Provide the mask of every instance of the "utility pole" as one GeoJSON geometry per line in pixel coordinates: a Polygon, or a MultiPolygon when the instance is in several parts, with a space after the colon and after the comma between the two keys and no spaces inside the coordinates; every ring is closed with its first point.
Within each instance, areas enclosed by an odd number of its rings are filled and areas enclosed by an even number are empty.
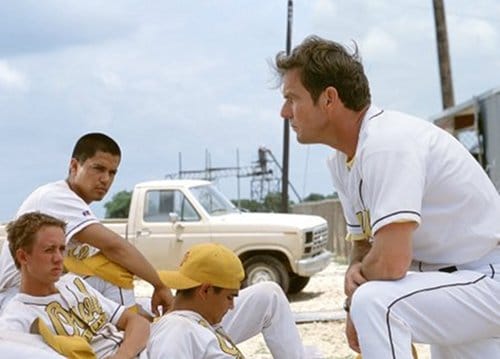
{"type": "MultiPolygon", "coordinates": [[[[289,121],[286,119],[284,119],[284,131],[283,148],[282,181],[282,186],[281,207],[283,213],[288,213],[288,205],[289,167],[289,136],[290,138],[289,121]]],[[[287,13],[287,21],[286,44],[286,54],[289,55],[291,51],[291,34],[292,30],[293,8],[293,0],[288,0],[287,13]]]]}
{"type": "Polygon", "coordinates": [[[433,0],[433,4],[435,23],[439,65],[442,100],[443,109],[445,109],[454,106],[454,98],[449,51],[444,3],[444,0],[433,0]]]}

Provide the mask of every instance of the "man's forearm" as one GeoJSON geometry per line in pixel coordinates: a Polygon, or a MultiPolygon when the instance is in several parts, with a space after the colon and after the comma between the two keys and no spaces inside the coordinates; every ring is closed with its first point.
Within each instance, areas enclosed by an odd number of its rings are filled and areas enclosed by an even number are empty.
{"type": "Polygon", "coordinates": [[[150,331],[150,324],[143,318],[137,315],[127,313],[128,317],[123,328],[124,332],[124,339],[120,346],[114,355],[117,358],[135,358],[146,346],[149,339],[150,331]]]}
{"type": "Polygon", "coordinates": [[[104,255],[109,259],[125,268],[135,275],[148,282],[156,288],[163,285],[155,269],[143,255],[142,253],[137,250],[134,246],[127,242],[126,242],[118,248],[110,249],[102,249],[104,255]]]}
{"type": "Polygon", "coordinates": [[[407,272],[404,268],[398,267],[389,263],[382,258],[376,256],[369,252],[364,258],[361,263],[361,271],[364,277],[368,280],[395,280],[403,278],[407,272]]]}
{"type": "Polygon", "coordinates": [[[372,247],[362,260],[361,271],[364,277],[368,280],[397,280],[403,278],[406,274],[411,263],[412,257],[412,238],[413,232],[417,226],[415,222],[399,222],[389,224],[383,227],[375,234],[375,238],[372,247]]]}
{"type": "Polygon", "coordinates": [[[101,224],[97,223],[88,226],[74,236],[75,239],[99,249],[106,258],[120,265],[133,274],[143,279],[151,284],[156,288],[164,288],[156,271],[143,255],[129,242],[101,224]]]}

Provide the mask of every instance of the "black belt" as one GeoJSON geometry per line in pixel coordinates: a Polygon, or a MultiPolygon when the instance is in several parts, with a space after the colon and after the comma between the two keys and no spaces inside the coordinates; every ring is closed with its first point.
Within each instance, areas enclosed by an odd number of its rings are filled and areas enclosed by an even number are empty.
{"type": "Polygon", "coordinates": [[[456,271],[459,269],[455,266],[450,266],[448,267],[444,267],[437,270],[439,271],[449,273],[451,273],[456,271]]]}

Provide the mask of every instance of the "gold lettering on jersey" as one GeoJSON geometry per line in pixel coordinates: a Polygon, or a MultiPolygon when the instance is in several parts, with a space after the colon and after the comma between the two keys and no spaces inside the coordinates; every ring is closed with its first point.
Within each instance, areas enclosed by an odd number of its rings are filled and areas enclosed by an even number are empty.
{"type": "Polygon", "coordinates": [[[74,283],[76,287],[82,296],[77,295],[77,305],[69,309],[65,309],[59,302],[55,301],[48,304],[46,308],[46,312],[51,322],[56,334],[68,336],[78,335],[90,342],[95,333],[103,326],[107,323],[107,315],[103,310],[96,297],[92,296],[87,290],[83,282],[80,278],[75,278],[74,283]]]}
{"type": "Polygon", "coordinates": [[[103,311],[101,306],[96,297],[92,296],[87,290],[84,284],[80,278],[76,278],[74,282],[76,286],[85,296],[82,302],[79,302],[76,310],[79,315],[90,327],[96,333],[100,328],[106,324],[107,316],[103,311]]]}
{"type": "MultiPolygon", "coordinates": [[[[223,332],[222,328],[220,328],[214,331],[221,350],[225,353],[237,359],[245,359],[242,353],[232,341],[228,335],[223,332]]],[[[205,321],[201,319],[198,323],[203,326],[208,328],[211,326],[205,321]]]]}
{"type": "Polygon", "coordinates": [[[62,307],[59,302],[54,301],[48,304],[45,309],[48,316],[57,335],[61,335],[70,336],[75,335],[79,335],[80,332],[78,323],[75,319],[73,314],[62,307]],[[71,328],[73,330],[68,330],[71,328]]]}
{"type": "Polygon", "coordinates": [[[357,218],[362,230],[363,236],[368,239],[372,237],[372,231],[370,218],[370,214],[369,210],[364,210],[356,213],[357,218]]]}
{"type": "Polygon", "coordinates": [[[90,248],[88,245],[84,244],[76,247],[68,251],[67,255],[70,257],[74,257],[80,260],[84,259],[88,257],[90,253],[90,248]]]}

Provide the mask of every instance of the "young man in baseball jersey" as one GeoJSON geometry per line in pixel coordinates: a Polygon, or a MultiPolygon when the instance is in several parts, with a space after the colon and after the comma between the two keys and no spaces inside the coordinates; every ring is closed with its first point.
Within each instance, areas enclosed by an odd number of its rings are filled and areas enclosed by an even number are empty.
{"type": "MultiPolygon", "coordinates": [[[[133,286],[133,274],[150,283],[154,288],[151,304],[154,313],[158,314],[157,308],[161,305],[165,313],[173,300],[170,290],[164,286],[153,267],[135,247],[115,233],[102,225],[89,207],[92,202],[102,200],[113,183],[121,158],[121,152],[117,143],[105,134],[97,133],[90,133],[81,137],[76,143],[71,157],[67,179],[47,184],[36,189],[22,204],[18,211],[17,216],[34,211],[46,213],[64,221],[66,225],[67,256],[64,264],[70,271],[85,277],[89,283],[107,297],[128,307],[135,305],[133,286]]],[[[20,282],[20,275],[16,268],[5,241],[0,257],[0,286],[5,297],[16,290],[20,282]]]]}
{"type": "MultiPolygon", "coordinates": [[[[221,320],[228,311],[234,308],[234,301],[238,295],[241,283],[245,276],[243,267],[240,260],[232,251],[221,245],[212,243],[205,243],[192,246],[185,255],[178,271],[166,271],[160,272],[160,277],[170,287],[177,290],[173,305],[173,310],[161,318],[153,327],[149,350],[150,358],[195,358],[199,359],[210,358],[243,358],[242,354],[220,325],[221,320]],[[175,345],[161,346],[159,342],[175,343],[175,345]],[[161,330],[162,336],[154,335],[156,330],[161,330]]],[[[243,321],[240,325],[245,326],[243,321]]]]}
{"type": "Polygon", "coordinates": [[[340,44],[313,36],[308,38],[289,55],[280,52],[276,58],[276,69],[282,80],[285,101],[281,111],[281,116],[289,121],[300,143],[321,143],[329,146],[334,150],[328,161],[334,184],[342,204],[347,223],[348,239],[352,241],[350,264],[345,276],[346,308],[348,312],[346,331],[350,346],[367,358],[411,358],[411,342],[430,343],[433,358],[492,358],[500,355],[500,197],[485,172],[461,144],[449,134],[428,122],[405,114],[381,109],[371,104],[369,85],[357,53],[351,54],[340,44]]]}
{"type": "MultiPolygon", "coordinates": [[[[34,191],[22,204],[18,212],[18,216],[28,212],[37,211],[51,215],[67,223],[66,230],[67,254],[64,264],[69,271],[84,277],[87,282],[106,297],[127,307],[134,306],[133,277],[135,275],[151,283],[155,289],[152,299],[152,309],[157,314],[157,305],[162,304],[164,314],[172,303],[173,297],[152,266],[137,249],[124,239],[101,224],[92,212],[89,206],[91,202],[101,200],[109,189],[117,172],[121,156],[120,148],[115,141],[106,135],[99,133],[89,133],[79,139],[74,147],[67,180],[47,184],[34,191]]],[[[236,342],[240,342],[262,332],[270,350],[276,358],[303,358],[304,349],[287,300],[284,294],[278,286],[271,283],[259,283],[242,290],[236,309],[223,318],[223,326],[236,342]],[[275,313],[288,313],[280,316],[258,310],[253,302],[244,298],[257,298],[263,309],[268,308],[267,303],[275,303],[275,313]],[[286,343],[274,337],[274,333],[280,330],[287,331],[290,342],[286,343]],[[238,325],[245,318],[246,326],[238,325]],[[247,318],[249,312],[255,313],[247,318]]],[[[4,243],[0,258],[0,309],[18,289],[20,281],[20,276],[8,247],[8,243],[4,243]]]]}
{"type": "MultiPolygon", "coordinates": [[[[126,358],[147,357],[144,350],[148,341],[150,329],[149,321],[131,312],[121,305],[104,297],[81,278],[72,274],[63,275],[63,260],[66,247],[65,234],[65,223],[53,217],[37,212],[23,214],[7,226],[8,244],[16,265],[21,271],[20,291],[6,305],[0,317],[0,329],[14,332],[40,334],[48,345],[59,354],[71,358],[126,358]]],[[[5,357],[14,357],[8,348],[1,356],[5,357]]],[[[48,350],[38,349],[43,353],[47,357],[48,350]]],[[[27,349],[33,352],[34,348],[27,344],[27,349]]]]}
{"type": "MultiPolygon", "coordinates": [[[[243,355],[235,345],[242,340],[231,335],[231,326],[236,326],[256,334],[263,328],[264,337],[270,349],[277,346],[272,342],[280,342],[290,346],[297,341],[295,331],[289,330],[291,313],[284,297],[280,295],[281,290],[277,284],[270,282],[264,284],[268,293],[272,293],[272,301],[256,292],[239,297],[239,289],[245,274],[241,261],[231,250],[219,244],[205,243],[190,247],[177,271],[164,271],[159,274],[166,285],[177,290],[172,310],[152,326],[152,333],[148,351],[150,358],[224,359],[235,358],[242,359],[243,355]],[[239,319],[229,324],[227,312],[238,312],[234,317],[239,319]],[[176,343],[170,346],[161,346],[161,342],[176,343]],[[267,325],[272,322],[281,323],[276,325],[267,325]]],[[[301,348],[296,347],[283,351],[272,351],[273,358],[305,358],[301,348]]]]}

